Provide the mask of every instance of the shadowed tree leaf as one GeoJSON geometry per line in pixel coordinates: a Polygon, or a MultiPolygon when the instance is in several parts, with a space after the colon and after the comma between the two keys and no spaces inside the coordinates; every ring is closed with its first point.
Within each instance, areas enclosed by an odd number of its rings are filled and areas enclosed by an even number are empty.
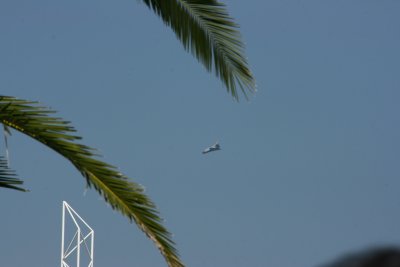
{"type": "MultiPolygon", "coordinates": [[[[154,242],[167,262],[169,266],[179,267],[184,266],[180,259],[174,243],[171,238],[171,234],[167,230],[162,224],[162,220],[153,202],[145,195],[141,186],[131,181],[124,175],[119,172],[115,167],[97,159],[96,154],[93,149],[77,142],[82,138],[74,134],[76,131],[68,122],[57,117],[52,116],[54,111],[40,105],[36,102],[27,101],[6,96],[0,96],[0,122],[7,126],[33,138],[60,154],[70,161],[80,172],[85,178],[88,186],[93,186],[104,198],[106,202],[110,204],[112,208],[117,210],[136,223],[139,228],[154,242]]],[[[13,178],[5,176],[3,178],[13,178]]]]}
{"type": "Polygon", "coordinates": [[[142,1],[159,16],[160,16],[166,25],[172,28],[178,38],[182,43],[185,49],[191,52],[205,67],[209,71],[214,70],[216,76],[220,78],[235,99],[239,99],[237,88],[238,85],[246,97],[248,91],[255,92],[255,80],[248,66],[247,60],[244,53],[244,45],[238,30],[238,26],[229,15],[224,4],[214,0],[144,0],[142,1]]]}
{"type": "Polygon", "coordinates": [[[19,186],[23,184],[23,181],[19,179],[18,178],[14,170],[10,169],[8,166],[7,158],[6,160],[4,157],[0,156],[0,187],[18,190],[21,191],[26,192],[29,190],[24,189],[19,186]]]}

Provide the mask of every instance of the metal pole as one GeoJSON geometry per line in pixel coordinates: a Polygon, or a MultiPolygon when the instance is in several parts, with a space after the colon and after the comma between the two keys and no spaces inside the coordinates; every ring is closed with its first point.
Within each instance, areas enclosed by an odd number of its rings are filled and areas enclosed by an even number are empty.
{"type": "Polygon", "coordinates": [[[77,232],[78,232],[77,239],[77,267],[80,267],[80,246],[81,232],[79,226],[77,232]]]}
{"type": "Polygon", "coordinates": [[[94,263],[94,232],[92,229],[91,242],[91,267],[93,267],[94,263]]]}
{"type": "Polygon", "coordinates": [[[63,265],[64,259],[64,239],[65,223],[65,201],[63,201],[62,216],[62,230],[61,247],[61,267],[64,267],[64,263],[63,265]]]}
{"type": "Polygon", "coordinates": [[[85,266],[82,267],[93,267],[94,249],[94,232],[92,228],[79,216],[67,202],[63,201],[62,224],[62,233],[61,256],[61,267],[69,267],[66,261],[71,254],[75,252],[76,254],[76,267],[80,267],[81,265],[81,245],[85,246],[86,250],[83,250],[83,253],[87,253],[90,258],[88,263],[86,263],[86,257],[84,258],[85,266]],[[75,234],[67,248],[65,246],[65,241],[66,237],[65,235],[65,231],[67,227],[66,222],[67,212],[74,225],[76,230],[75,234]],[[90,245],[87,242],[90,237],[90,245]],[[83,228],[80,228],[82,224],[83,228]],[[73,246],[71,249],[71,244],[73,246]],[[88,244],[90,247],[88,249],[88,244]],[[86,231],[89,230],[89,233],[86,231]],[[85,235],[81,234],[84,233],[85,235]]]}

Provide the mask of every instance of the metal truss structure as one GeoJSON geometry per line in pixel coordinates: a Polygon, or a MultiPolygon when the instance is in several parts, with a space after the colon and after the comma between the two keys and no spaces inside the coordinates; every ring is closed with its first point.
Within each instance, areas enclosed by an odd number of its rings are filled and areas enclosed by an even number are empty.
{"type": "Polygon", "coordinates": [[[62,230],[61,253],[61,267],[93,267],[94,245],[94,231],[72,208],[66,201],[63,201],[62,222],[62,230]]]}

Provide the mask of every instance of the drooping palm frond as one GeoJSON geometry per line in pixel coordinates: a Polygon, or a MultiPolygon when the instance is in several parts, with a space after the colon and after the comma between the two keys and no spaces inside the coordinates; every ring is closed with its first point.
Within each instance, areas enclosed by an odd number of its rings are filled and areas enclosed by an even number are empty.
{"type": "Polygon", "coordinates": [[[74,135],[75,130],[70,123],[52,115],[55,112],[34,102],[28,101],[6,96],[0,96],[0,122],[31,137],[57,152],[69,160],[81,173],[86,179],[88,185],[94,187],[112,207],[120,212],[136,223],[141,230],[154,242],[166,260],[169,266],[179,267],[184,266],[180,259],[174,243],[169,232],[162,224],[162,220],[153,202],[145,195],[141,186],[130,181],[113,166],[99,160],[96,155],[93,149],[77,142],[81,137],[74,135]]]}
{"type": "Polygon", "coordinates": [[[244,52],[244,47],[237,25],[229,15],[224,5],[215,0],[143,0],[144,3],[160,16],[166,25],[170,26],[184,46],[186,50],[190,51],[205,67],[209,71],[214,69],[215,73],[222,81],[233,96],[238,100],[237,85],[238,85],[246,97],[246,89],[251,92],[255,91],[255,80],[249,68],[244,52]]]}
{"type": "Polygon", "coordinates": [[[6,159],[4,157],[0,156],[0,187],[18,190],[21,191],[25,192],[29,191],[20,187],[23,183],[23,181],[18,178],[14,170],[13,170],[8,167],[8,163],[6,159]]]}

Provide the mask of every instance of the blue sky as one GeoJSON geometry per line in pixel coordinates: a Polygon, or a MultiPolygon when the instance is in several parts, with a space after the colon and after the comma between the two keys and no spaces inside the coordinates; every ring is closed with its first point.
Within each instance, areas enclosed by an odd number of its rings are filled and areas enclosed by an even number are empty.
{"type": "MultiPolygon", "coordinates": [[[[146,187],[146,193],[154,200],[174,237],[183,260],[188,266],[201,267],[274,266],[278,267],[317,266],[347,252],[377,245],[400,244],[399,150],[400,44],[400,1],[259,1],[225,1],[231,14],[240,25],[250,65],[257,79],[258,91],[249,101],[236,102],[229,96],[219,80],[205,71],[182,47],[172,32],[140,1],[97,1],[1,0],[0,5],[0,93],[37,101],[56,110],[62,118],[72,121],[86,144],[99,149],[106,161],[119,167],[122,172],[146,187]],[[223,151],[202,155],[201,150],[219,140],[223,151]]],[[[85,194],[85,181],[68,162],[48,149],[15,131],[9,140],[11,165],[25,181],[30,194],[0,189],[1,227],[3,231],[0,241],[1,265],[11,267],[60,265],[61,207],[64,199],[88,221],[95,231],[95,266],[166,266],[159,252],[137,227],[109,208],[96,192],[90,190],[85,194]]]]}

